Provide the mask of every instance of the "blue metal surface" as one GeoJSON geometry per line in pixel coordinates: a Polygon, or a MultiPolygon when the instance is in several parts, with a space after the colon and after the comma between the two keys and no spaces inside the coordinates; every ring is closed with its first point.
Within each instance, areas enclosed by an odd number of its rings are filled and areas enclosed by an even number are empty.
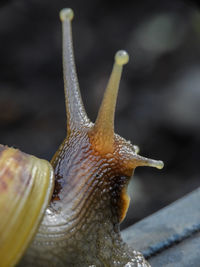
{"type": "Polygon", "coordinates": [[[190,266],[200,267],[200,263],[196,266],[198,260],[200,261],[200,240],[198,232],[200,232],[200,188],[156,213],[150,216],[130,227],[124,230],[122,234],[127,243],[135,249],[140,251],[152,262],[152,266],[167,266],[180,267],[185,266],[192,267],[190,266]],[[186,258],[195,261],[194,265],[187,263],[186,258]]]}
{"type": "Polygon", "coordinates": [[[197,234],[196,234],[190,238],[186,239],[180,243],[168,249],[149,259],[150,264],[151,263],[152,267],[199,267],[200,265],[200,233],[199,233],[197,234]]]}

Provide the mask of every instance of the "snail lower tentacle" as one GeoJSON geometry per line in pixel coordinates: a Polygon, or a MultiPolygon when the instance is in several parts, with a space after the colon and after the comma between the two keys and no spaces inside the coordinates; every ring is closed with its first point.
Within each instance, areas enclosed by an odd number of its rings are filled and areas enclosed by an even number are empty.
{"type": "Polygon", "coordinates": [[[63,61],[65,96],[67,119],[67,136],[51,160],[51,164],[54,170],[55,182],[54,190],[42,221],[33,240],[18,266],[29,266],[40,267],[44,266],[105,267],[140,267],[146,267],[150,266],[140,253],[128,247],[122,240],[119,227],[126,214],[129,204],[129,197],[127,193],[127,186],[137,166],[149,166],[159,168],[163,168],[163,162],[145,158],[138,155],[139,149],[114,132],[114,118],[116,102],[123,65],[127,63],[129,59],[128,53],[122,50],[116,53],[113,68],[95,124],[90,121],[83,106],[76,73],[72,46],[71,25],[73,14],[72,9],[63,9],[60,14],[63,27],[63,61]]]}

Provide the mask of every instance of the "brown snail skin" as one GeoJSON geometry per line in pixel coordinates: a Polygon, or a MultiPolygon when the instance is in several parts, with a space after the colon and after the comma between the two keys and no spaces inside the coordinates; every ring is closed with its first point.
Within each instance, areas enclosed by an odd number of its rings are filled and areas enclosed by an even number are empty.
{"type": "MultiPolygon", "coordinates": [[[[150,266],[140,253],[128,247],[121,238],[119,226],[126,214],[129,203],[129,198],[126,189],[136,166],[149,166],[161,169],[164,162],[145,158],[138,155],[138,147],[114,133],[114,116],[118,89],[122,71],[122,66],[128,62],[128,55],[124,50],[116,52],[114,65],[95,124],[90,121],[83,106],[76,74],[72,44],[71,23],[74,12],[70,9],[63,9],[60,13],[63,29],[63,62],[65,93],[67,117],[67,136],[51,160],[51,164],[54,170],[55,184],[53,193],[50,185],[44,191],[48,196],[44,206],[40,203],[39,219],[35,224],[36,229],[43,214],[43,219],[33,238],[33,231],[27,238],[26,244],[14,260],[3,263],[3,267],[15,265],[19,261],[17,266],[32,266],[37,267],[42,266],[107,267],[146,267],[150,266]],[[31,238],[33,239],[20,261],[19,260],[31,238]],[[49,196],[52,199],[46,209],[49,196]]],[[[49,170],[44,173],[49,185],[53,183],[51,167],[44,161],[49,170]]],[[[0,149],[7,150],[11,149],[1,145],[0,149]]],[[[0,186],[3,179],[0,173],[0,186]]],[[[0,257],[1,255],[1,240],[0,236],[0,257]]],[[[19,221],[23,224],[21,217],[19,221]]],[[[0,223],[0,234],[2,229],[0,223]]]]}

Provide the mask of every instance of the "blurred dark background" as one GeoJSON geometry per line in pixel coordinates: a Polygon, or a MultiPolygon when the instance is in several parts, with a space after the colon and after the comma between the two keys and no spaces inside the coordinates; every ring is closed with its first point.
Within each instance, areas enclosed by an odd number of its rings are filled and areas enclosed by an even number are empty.
{"type": "Polygon", "coordinates": [[[200,126],[200,15],[198,7],[194,2],[177,0],[171,1],[100,1],[88,0],[84,1],[17,0],[0,2],[0,143],[19,148],[23,151],[43,158],[50,159],[65,136],[66,125],[62,73],[61,36],[61,25],[58,14],[60,9],[64,7],[70,7],[74,9],[75,17],[73,21],[73,33],[76,62],[82,95],[89,117],[94,121],[112,66],[115,52],[120,49],[126,49],[130,55],[130,61],[124,70],[119,95],[116,114],[116,132],[140,146],[141,155],[157,159],[162,159],[165,163],[165,168],[161,171],[149,168],[138,168],[130,185],[130,193],[132,200],[127,219],[122,227],[133,223],[163,207],[196,188],[200,185],[199,170],[200,126]]]}

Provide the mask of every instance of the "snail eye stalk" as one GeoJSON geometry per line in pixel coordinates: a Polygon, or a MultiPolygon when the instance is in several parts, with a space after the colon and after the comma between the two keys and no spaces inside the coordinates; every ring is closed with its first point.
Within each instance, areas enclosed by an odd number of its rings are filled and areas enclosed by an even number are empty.
{"type": "Polygon", "coordinates": [[[67,122],[67,131],[69,136],[71,131],[75,129],[80,129],[84,125],[90,124],[90,120],[88,118],[83,105],[79,87],[78,79],[77,77],[74,57],[73,46],[72,35],[71,22],[74,16],[73,10],[69,8],[60,10],[60,17],[62,24],[63,46],[63,66],[64,84],[65,100],[66,104],[67,122]]]}
{"type": "Polygon", "coordinates": [[[110,78],[106,89],[104,95],[98,114],[95,124],[92,131],[93,140],[96,145],[97,146],[101,147],[100,151],[101,149],[105,153],[113,151],[114,141],[114,120],[116,105],[117,98],[123,67],[123,65],[127,64],[129,60],[129,56],[127,52],[123,50],[119,50],[115,56],[115,60],[110,78]]]}

